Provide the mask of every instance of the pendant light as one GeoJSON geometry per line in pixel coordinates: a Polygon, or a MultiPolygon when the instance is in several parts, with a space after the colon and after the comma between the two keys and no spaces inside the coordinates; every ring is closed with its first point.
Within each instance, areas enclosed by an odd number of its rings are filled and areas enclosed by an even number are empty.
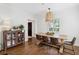
{"type": "Polygon", "coordinates": [[[53,19],[53,14],[51,10],[49,9],[51,8],[48,8],[48,12],[46,14],[46,21],[52,21],[53,19]]]}

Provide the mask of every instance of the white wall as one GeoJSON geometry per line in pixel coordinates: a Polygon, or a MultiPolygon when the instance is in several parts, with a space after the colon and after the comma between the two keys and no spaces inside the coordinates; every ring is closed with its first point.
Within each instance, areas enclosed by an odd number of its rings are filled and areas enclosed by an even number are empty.
{"type": "Polygon", "coordinates": [[[76,22],[77,22],[77,38],[76,45],[78,45],[79,47],[79,5],[77,6],[76,7],[77,11],[76,9],[77,16],[78,18],[76,22]]]}

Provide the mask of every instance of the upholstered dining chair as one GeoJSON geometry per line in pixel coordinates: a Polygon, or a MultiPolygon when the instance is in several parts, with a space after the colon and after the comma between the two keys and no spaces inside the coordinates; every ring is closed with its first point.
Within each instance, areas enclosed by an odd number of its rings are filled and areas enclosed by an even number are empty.
{"type": "Polygon", "coordinates": [[[50,37],[51,40],[51,44],[55,45],[58,44],[58,39],[53,37],[50,37]]]}
{"type": "Polygon", "coordinates": [[[36,33],[36,38],[37,40],[41,40],[42,38],[42,36],[37,34],[36,33]]]}
{"type": "Polygon", "coordinates": [[[65,41],[64,44],[63,52],[65,52],[64,49],[67,49],[73,51],[75,55],[74,45],[76,38],[77,37],[73,37],[72,41],[65,41]],[[72,49],[70,49],[64,46],[67,45],[68,45],[72,47],[72,49]]]}
{"type": "Polygon", "coordinates": [[[46,36],[42,36],[42,38],[43,42],[49,43],[48,42],[48,37],[46,36]]]}
{"type": "Polygon", "coordinates": [[[43,41],[42,38],[42,36],[37,34],[36,35],[36,45],[41,46],[41,42],[43,41]]]}
{"type": "Polygon", "coordinates": [[[50,37],[51,41],[51,45],[52,47],[57,48],[58,53],[60,53],[59,50],[61,46],[61,45],[58,40],[58,38],[50,37]]]}

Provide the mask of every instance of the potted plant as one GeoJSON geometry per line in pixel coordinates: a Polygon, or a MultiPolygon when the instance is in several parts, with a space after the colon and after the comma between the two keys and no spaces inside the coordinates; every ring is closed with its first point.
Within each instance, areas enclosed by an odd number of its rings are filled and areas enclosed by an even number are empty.
{"type": "Polygon", "coordinates": [[[14,25],[12,29],[15,31],[17,29],[16,25],[15,27],[14,25]]]}
{"type": "Polygon", "coordinates": [[[19,27],[21,31],[25,28],[23,27],[25,26],[21,25],[19,27]]]}

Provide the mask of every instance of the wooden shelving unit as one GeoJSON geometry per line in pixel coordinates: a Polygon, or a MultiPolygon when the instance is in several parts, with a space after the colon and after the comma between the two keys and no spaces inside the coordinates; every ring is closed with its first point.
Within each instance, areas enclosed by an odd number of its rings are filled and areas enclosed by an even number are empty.
{"type": "Polygon", "coordinates": [[[21,44],[25,43],[25,31],[23,32],[20,30],[13,31],[9,30],[11,31],[3,31],[3,49],[5,49],[13,47],[18,45],[21,44]]]}

